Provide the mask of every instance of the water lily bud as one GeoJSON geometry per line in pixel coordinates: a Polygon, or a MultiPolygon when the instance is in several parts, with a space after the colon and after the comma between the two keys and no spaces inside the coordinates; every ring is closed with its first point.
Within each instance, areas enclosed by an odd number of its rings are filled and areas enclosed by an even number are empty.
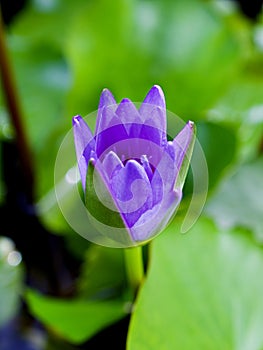
{"type": "Polygon", "coordinates": [[[105,89],[101,93],[94,135],[81,116],[75,116],[73,120],[74,138],[79,170],[83,189],[85,194],[85,204],[90,217],[94,220],[94,224],[110,228],[104,231],[110,238],[127,246],[145,243],[157,235],[166,227],[177,208],[182,198],[182,190],[188,170],[195,139],[195,127],[193,122],[189,121],[172,141],[167,141],[166,120],[166,108],[164,95],[162,89],[156,85],[150,89],[139,109],[127,97],[118,104],[109,90],[105,89]]]}

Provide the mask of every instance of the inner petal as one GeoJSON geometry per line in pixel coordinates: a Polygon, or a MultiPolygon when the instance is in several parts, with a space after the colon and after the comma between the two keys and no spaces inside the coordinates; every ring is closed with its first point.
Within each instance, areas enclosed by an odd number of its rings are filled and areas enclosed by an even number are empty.
{"type": "Polygon", "coordinates": [[[146,173],[143,167],[135,160],[129,160],[126,165],[114,174],[110,182],[111,188],[123,216],[124,216],[129,227],[132,227],[135,223],[145,211],[152,207],[153,199],[152,194],[152,190],[150,182],[146,173]]]}
{"type": "Polygon", "coordinates": [[[115,172],[121,170],[119,169],[123,168],[123,165],[121,161],[117,155],[113,151],[109,151],[111,152],[107,153],[103,161],[103,165],[106,175],[107,173],[108,179],[109,180],[110,180],[115,172]]]}
{"type": "Polygon", "coordinates": [[[105,108],[102,113],[101,123],[98,128],[98,134],[95,135],[96,139],[96,152],[99,158],[106,150],[108,152],[114,150],[112,146],[122,140],[128,138],[127,132],[124,126],[121,122],[118,116],[113,112],[111,108],[105,108]]]}
{"type": "Polygon", "coordinates": [[[140,162],[142,165],[150,181],[152,180],[152,179],[154,168],[149,162],[147,155],[142,155],[140,161],[140,162]]]}

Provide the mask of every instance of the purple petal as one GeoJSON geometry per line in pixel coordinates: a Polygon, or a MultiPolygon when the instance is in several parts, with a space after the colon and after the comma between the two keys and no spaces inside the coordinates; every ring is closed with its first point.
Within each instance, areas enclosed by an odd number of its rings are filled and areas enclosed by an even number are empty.
{"type": "Polygon", "coordinates": [[[102,92],[100,96],[99,107],[99,109],[103,109],[102,108],[116,103],[115,99],[113,95],[109,90],[105,88],[102,92]]]}
{"type": "Polygon", "coordinates": [[[136,123],[141,121],[140,116],[138,111],[135,106],[128,98],[124,98],[120,103],[117,108],[116,111],[116,113],[120,118],[123,123],[136,123]]]}
{"type": "Polygon", "coordinates": [[[175,179],[176,173],[176,169],[173,158],[171,156],[169,152],[165,149],[164,148],[163,153],[160,162],[159,162],[157,167],[155,173],[160,175],[164,184],[164,193],[166,193],[172,190],[175,179]]]}
{"type": "Polygon", "coordinates": [[[158,107],[153,107],[148,105],[145,109],[149,109],[149,116],[144,122],[144,123],[141,128],[140,135],[139,137],[142,138],[150,140],[161,146],[161,147],[166,145],[167,141],[166,132],[166,116],[163,116],[163,111],[158,107]]]}
{"type": "Polygon", "coordinates": [[[154,85],[150,90],[146,96],[144,100],[140,109],[140,113],[146,103],[146,105],[148,104],[153,105],[159,107],[164,110],[166,109],[166,106],[164,94],[160,86],[156,85],[154,85]]]}
{"type": "Polygon", "coordinates": [[[124,126],[121,122],[119,118],[115,113],[111,106],[103,109],[99,127],[98,128],[98,134],[96,134],[96,152],[99,158],[105,151],[114,150],[114,145],[120,141],[129,138],[126,130],[124,126]]]}
{"type": "Polygon", "coordinates": [[[151,183],[153,191],[154,205],[162,201],[165,196],[173,190],[174,185],[176,177],[176,168],[174,163],[174,159],[171,156],[167,149],[163,149],[162,152],[161,158],[157,166],[153,175],[151,183]]]}
{"type": "Polygon", "coordinates": [[[153,174],[153,172],[147,156],[148,155],[142,155],[140,159],[142,165],[150,181],[151,181],[153,174]]]}
{"type": "Polygon", "coordinates": [[[145,98],[139,110],[143,122],[146,127],[142,127],[141,137],[147,137],[147,132],[149,133],[148,126],[152,127],[151,135],[150,133],[148,136],[149,139],[153,139],[155,143],[157,143],[161,145],[165,144],[166,140],[166,109],[165,98],[162,90],[158,85],[154,85],[148,93],[145,98]]]}
{"type": "Polygon", "coordinates": [[[75,145],[77,156],[78,159],[83,153],[83,152],[87,145],[91,143],[95,144],[94,136],[93,135],[89,127],[81,116],[77,115],[78,116],[73,117],[73,128],[75,145]]]}
{"type": "Polygon", "coordinates": [[[151,118],[152,118],[152,113],[155,113],[156,107],[158,107],[158,113],[153,120],[154,121],[157,117],[157,119],[153,126],[154,126],[161,129],[162,131],[166,131],[166,109],[165,98],[162,90],[158,85],[154,85],[149,91],[140,107],[139,111],[142,119],[144,120],[142,121],[146,121],[151,118]]]}
{"type": "Polygon", "coordinates": [[[164,186],[162,177],[157,169],[155,171],[152,178],[151,183],[153,195],[153,206],[154,206],[161,202],[164,196],[164,186]]]}
{"type": "Polygon", "coordinates": [[[125,167],[121,169],[112,177],[111,182],[111,187],[114,197],[117,202],[122,214],[126,221],[128,225],[128,227],[132,227],[135,223],[145,211],[152,207],[152,191],[150,182],[144,169],[136,160],[131,160],[126,163],[125,167]]]}
{"type": "Polygon", "coordinates": [[[137,127],[134,128],[134,125],[141,125],[141,120],[140,115],[134,104],[127,98],[125,98],[119,104],[117,110],[116,108],[116,113],[119,117],[121,121],[124,125],[130,137],[138,137],[139,135],[139,131],[137,127]]]}
{"type": "Polygon", "coordinates": [[[117,171],[124,167],[118,156],[113,151],[109,151],[111,152],[107,153],[103,161],[103,167],[108,178],[110,180],[116,171],[117,171]]]}
{"type": "Polygon", "coordinates": [[[139,219],[131,229],[130,227],[130,234],[135,241],[144,241],[149,239],[162,231],[168,224],[172,217],[175,213],[178,207],[182,197],[182,192],[179,190],[175,191],[172,191],[166,195],[164,199],[160,203],[144,213],[143,213],[139,219]]]}
{"type": "Polygon", "coordinates": [[[157,166],[161,158],[163,152],[162,148],[154,143],[150,140],[147,140],[139,138],[132,138],[128,136],[124,133],[124,135],[121,134],[122,129],[118,130],[116,126],[109,131],[109,142],[111,142],[113,137],[115,138],[114,134],[115,130],[118,138],[114,140],[118,142],[112,143],[110,150],[114,151],[118,156],[124,164],[130,159],[134,159],[140,162],[141,156],[144,155],[147,157],[153,169],[157,166]]]}
{"type": "Polygon", "coordinates": [[[115,121],[116,115],[115,113],[117,105],[112,105],[110,106],[106,106],[99,110],[97,118],[95,135],[97,135],[99,134],[112,125],[118,123],[115,121]],[[99,115],[100,113],[100,117],[99,115]]]}
{"type": "Polygon", "coordinates": [[[85,189],[86,178],[87,166],[91,153],[95,148],[95,142],[94,137],[90,129],[86,123],[81,116],[77,115],[77,116],[73,117],[73,128],[75,147],[78,164],[82,183],[83,188],[85,189]]]}
{"type": "Polygon", "coordinates": [[[168,141],[165,147],[165,150],[171,158],[172,159],[174,160],[175,158],[175,153],[174,146],[172,141],[168,141]]]}
{"type": "Polygon", "coordinates": [[[117,104],[114,97],[110,91],[110,90],[104,88],[100,96],[100,99],[98,108],[98,112],[97,117],[95,134],[99,133],[98,132],[98,128],[101,122],[102,113],[103,109],[109,106],[112,106],[112,110],[115,111],[117,104]],[[115,104],[115,108],[113,107],[115,104]]]}

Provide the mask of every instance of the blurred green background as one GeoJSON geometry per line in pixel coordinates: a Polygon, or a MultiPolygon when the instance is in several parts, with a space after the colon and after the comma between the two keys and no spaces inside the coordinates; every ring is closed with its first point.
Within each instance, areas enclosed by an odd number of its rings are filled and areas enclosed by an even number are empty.
{"type": "Polygon", "coordinates": [[[262,3],[255,1],[250,7],[231,0],[115,0],[28,0],[14,3],[2,1],[5,34],[9,56],[21,105],[23,123],[31,152],[34,175],[33,199],[29,197],[23,177],[24,170],[16,144],[16,134],[4,97],[4,91],[0,89],[0,134],[1,144],[0,167],[0,201],[1,207],[0,250],[0,350],[35,349],[96,349],[106,340],[115,349],[124,349],[128,331],[128,350],[161,349],[232,349],[259,350],[263,348],[262,324],[263,320],[262,280],[263,202],[263,31],[262,3]],[[192,119],[197,125],[197,136],[206,156],[209,174],[209,189],[206,204],[201,216],[186,236],[179,233],[179,224],[184,216],[188,201],[191,196],[191,177],[186,184],[185,196],[178,214],[166,231],[144,250],[146,258],[150,256],[149,273],[137,301],[137,307],[130,322],[129,306],[130,299],[123,266],[122,251],[93,245],[71,230],[58,207],[54,193],[54,165],[60,145],[71,126],[71,118],[78,113],[84,116],[96,110],[101,90],[106,87],[112,91],[118,102],[124,97],[140,103],[153,84],[161,85],[166,98],[167,109],[186,121],[192,119]]]}

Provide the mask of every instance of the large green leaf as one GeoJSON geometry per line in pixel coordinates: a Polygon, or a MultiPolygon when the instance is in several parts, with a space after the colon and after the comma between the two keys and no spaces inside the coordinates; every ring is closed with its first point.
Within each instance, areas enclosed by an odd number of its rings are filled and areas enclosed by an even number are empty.
{"type": "MultiPolygon", "coordinates": [[[[197,134],[197,138],[200,144],[201,149],[203,150],[208,169],[209,183],[209,190],[218,183],[220,179],[227,170],[236,160],[237,144],[235,132],[229,127],[214,123],[206,122],[199,122],[196,124],[197,134]],[[222,146],[224,150],[222,153],[222,146]]],[[[198,176],[204,177],[204,172],[207,169],[200,169],[200,174],[195,174],[189,173],[187,179],[185,189],[185,193],[192,193],[192,185],[193,177],[198,176]]],[[[193,162],[199,162],[200,166],[203,166],[196,153],[197,150],[194,149],[193,156],[193,162]]],[[[194,171],[194,168],[189,170],[194,171]]],[[[197,163],[196,168],[198,167],[197,163]]]]}
{"type": "Polygon", "coordinates": [[[28,290],[26,294],[26,300],[32,314],[44,325],[52,332],[63,339],[76,344],[84,342],[101,330],[106,327],[122,318],[126,315],[125,304],[123,301],[112,300],[104,301],[91,301],[80,299],[67,300],[41,295],[32,290],[28,290]]]}
{"type": "Polygon", "coordinates": [[[245,227],[253,231],[261,242],[263,241],[263,161],[262,157],[253,161],[252,161],[237,168],[234,173],[222,182],[216,192],[209,200],[205,210],[206,214],[213,218],[218,225],[223,228],[240,227],[240,226],[245,227]]]}
{"type": "Polygon", "coordinates": [[[71,64],[74,76],[74,85],[68,100],[68,108],[69,114],[86,113],[97,108],[96,97],[104,86],[112,89],[118,100],[126,96],[137,102],[141,101],[152,84],[159,83],[163,88],[167,98],[167,108],[185,118],[191,115],[196,117],[205,109],[212,105],[225,90],[237,73],[240,67],[239,63],[242,59],[241,46],[226,18],[210,4],[199,1],[128,1],[118,0],[113,3],[103,0],[88,3],[86,9],[81,8],[73,21],[66,48],[66,52],[71,64]],[[103,17],[102,13],[107,13],[107,17],[103,17]],[[80,92],[79,86],[83,87],[80,92]]]}
{"type": "Polygon", "coordinates": [[[252,61],[248,64],[250,69],[243,70],[239,79],[233,82],[231,86],[208,113],[210,120],[232,127],[235,131],[238,143],[238,156],[243,161],[249,159],[257,154],[262,139],[263,127],[263,113],[262,96],[263,92],[262,69],[262,61],[256,63],[252,61]]]}
{"type": "Polygon", "coordinates": [[[209,177],[209,186],[211,187],[217,182],[228,166],[235,162],[237,147],[236,135],[233,130],[225,126],[220,125],[213,123],[204,123],[197,124],[198,132],[198,138],[204,151],[208,167],[209,177]]]}
{"type": "Polygon", "coordinates": [[[259,350],[263,348],[263,335],[262,331],[263,315],[263,301],[262,297],[263,281],[260,277],[263,266],[263,251],[246,235],[241,230],[231,231],[218,231],[210,221],[201,218],[198,223],[185,235],[178,235],[176,225],[172,224],[168,230],[153,242],[152,250],[151,263],[147,278],[139,294],[130,325],[128,340],[128,350],[182,350],[207,350],[227,349],[236,350],[246,349],[253,350],[259,350]]]}

